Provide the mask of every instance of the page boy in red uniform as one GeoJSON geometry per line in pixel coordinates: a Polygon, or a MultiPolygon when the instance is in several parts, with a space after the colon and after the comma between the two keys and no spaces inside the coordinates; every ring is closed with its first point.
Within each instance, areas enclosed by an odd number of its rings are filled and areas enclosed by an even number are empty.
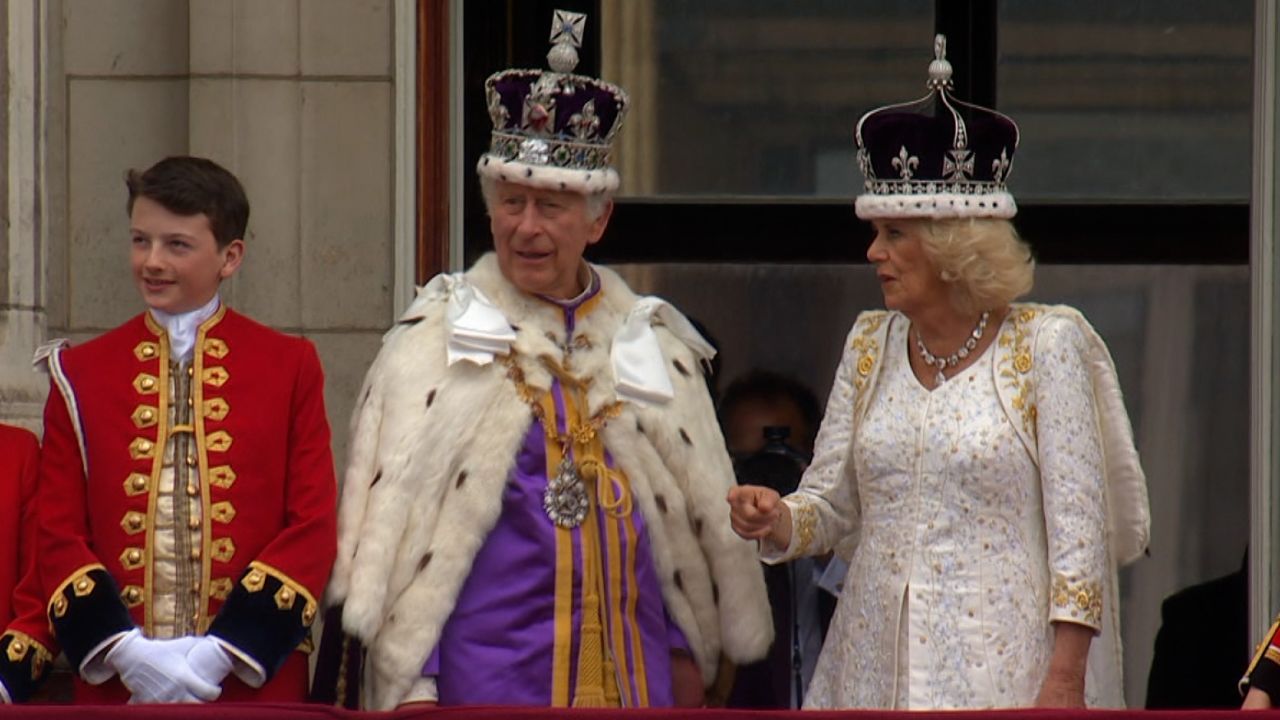
{"type": "Polygon", "coordinates": [[[217,289],[243,262],[249,206],[238,179],[217,164],[202,158],[170,157],[141,173],[128,174],[132,275],[147,309],[121,326],[75,348],[53,348],[47,359],[51,378],[40,477],[40,565],[50,622],[78,677],[77,702],[190,702],[215,700],[303,700],[306,689],[310,627],[335,553],[335,483],[320,364],[312,343],[265,327],[222,305],[217,289]]]}

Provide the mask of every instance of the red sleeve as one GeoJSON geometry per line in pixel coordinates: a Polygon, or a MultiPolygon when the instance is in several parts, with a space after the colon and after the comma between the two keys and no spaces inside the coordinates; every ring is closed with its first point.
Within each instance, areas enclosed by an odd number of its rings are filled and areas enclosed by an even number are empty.
{"type": "MultiPolygon", "coordinates": [[[[38,575],[48,619],[60,644],[74,667],[78,668],[87,653],[110,636],[133,627],[132,619],[120,598],[114,582],[99,559],[90,548],[86,482],[80,446],[66,400],[58,384],[53,382],[45,409],[45,435],[40,460],[37,502],[39,522],[37,533],[38,575]]],[[[50,364],[57,367],[58,359],[54,356],[50,364]]]]}
{"type": "Polygon", "coordinates": [[[34,435],[25,432],[15,433],[14,451],[18,454],[16,484],[19,519],[17,556],[19,581],[12,595],[13,619],[0,637],[0,677],[13,701],[20,702],[28,698],[43,678],[57,649],[53,644],[44,613],[45,597],[41,589],[35,563],[36,556],[38,446],[34,435]]]}
{"type": "Polygon", "coordinates": [[[318,613],[318,602],[336,556],[336,481],[323,396],[323,373],[313,345],[305,343],[293,386],[286,472],[285,524],[279,533],[249,566],[236,584],[209,630],[252,657],[269,677],[303,639],[318,613]]]}

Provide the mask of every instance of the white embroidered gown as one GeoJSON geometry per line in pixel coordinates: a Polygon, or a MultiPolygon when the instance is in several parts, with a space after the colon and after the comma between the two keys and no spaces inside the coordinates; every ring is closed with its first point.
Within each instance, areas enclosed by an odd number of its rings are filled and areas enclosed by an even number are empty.
{"type": "Polygon", "coordinates": [[[930,392],[919,383],[909,367],[908,320],[893,314],[880,375],[852,448],[854,352],[849,342],[828,404],[813,463],[798,492],[788,497],[795,521],[792,546],[765,559],[823,552],[848,534],[855,546],[839,603],[805,705],[820,708],[982,708],[1033,705],[1053,648],[1052,620],[1064,620],[1100,628],[1104,578],[1108,577],[1105,494],[1100,446],[1089,375],[1080,358],[1085,338],[1071,321],[1053,319],[1040,331],[1037,348],[1039,468],[1016,432],[997,395],[993,362],[1001,348],[994,342],[975,363],[930,392]]]}

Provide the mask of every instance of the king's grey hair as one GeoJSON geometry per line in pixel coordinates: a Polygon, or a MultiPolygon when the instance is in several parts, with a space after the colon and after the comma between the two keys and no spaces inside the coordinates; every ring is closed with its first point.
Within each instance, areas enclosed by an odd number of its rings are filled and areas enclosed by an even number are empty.
{"type": "MultiPolygon", "coordinates": [[[[584,194],[586,204],[585,208],[588,218],[593,221],[599,219],[613,198],[612,192],[603,191],[598,193],[584,194]]],[[[481,189],[487,212],[490,212],[496,190],[497,180],[487,175],[479,175],[481,189]]]]}

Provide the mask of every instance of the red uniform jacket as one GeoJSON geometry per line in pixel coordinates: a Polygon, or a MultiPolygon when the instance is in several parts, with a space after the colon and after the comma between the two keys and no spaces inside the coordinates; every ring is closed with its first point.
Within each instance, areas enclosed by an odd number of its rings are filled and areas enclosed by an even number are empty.
{"type": "MultiPolygon", "coordinates": [[[[45,441],[41,465],[41,577],[48,592],[47,616],[75,668],[109,637],[136,625],[151,633],[151,574],[158,482],[169,435],[192,432],[194,452],[182,461],[199,471],[200,545],[192,548],[192,561],[199,561],[199,578],[191,590],[197,599],[196,627],[229,642],[271,679],[255,693],[230,675],[224,683],[223,700],[302,700],[306,691],[306,657],[293,651],[309,632],[336,551],[335,478],[324,405],[322,370],[311,343],[273,331],[222,306],[198,331],[190,367],[192,422],[169,428],[169,345],[166,333],[147,312],[94,340],[50,355],[51,392],[45,410],[45,441]]],[[[128,693],[116,678],[101,687],[78,686],[77,700],[102,702],[126,699],[128,693]]]]}
{"type": "Polygon", "coordinates": [[[23,429],[0,424],[0,619],[6,627],[0,638],[0,679],[13,702],[20,702],[28,698],[44,675],[54,652],[44,610],[44,597],[35,567],[36,508],[38,445],[35,435],[23,429]]]}
{"type": "Polygon", "coordinates": [[[1252,660],[1240,682],[1240,689],[1242,696],[1251,687],[1256,687],[1266,692],[1270,697],[1273,705],[1280,701],[1280,616],[1272,624],[1257,649],[1252,660]]]}

